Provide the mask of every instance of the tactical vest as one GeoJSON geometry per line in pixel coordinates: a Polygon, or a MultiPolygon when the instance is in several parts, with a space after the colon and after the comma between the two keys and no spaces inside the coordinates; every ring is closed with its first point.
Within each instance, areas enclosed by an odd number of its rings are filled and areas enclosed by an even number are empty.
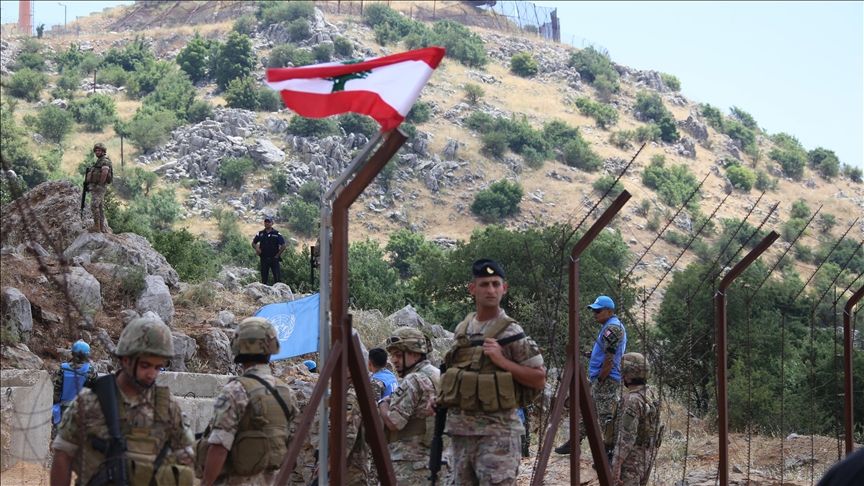
{"type": "MultiPolygon", "coordinates": [[[[424,417],[417,417],[412,415],[402,429],[395,431],[386,429],[386,435],[389,443],[416,436],[422,436],[421,444],[425,446],[430,446],[434,430],[434,416],[424,417]]],[[[440,392],[440,386],[434,376],[435,369],[429,362],[424,360],[426,365],[413,372],[427,376],[433,384],[433,388],[436,395],[440,392]]],[[[418,406],[423,406],[423,404],[418,404],[418,406]]]]}
{"type": "MultiPolygon", "coordinates": [[[[87,173],[87,182],[94,184],[99,184],[101,177],[101,171],[102,165],[97,165],[93,164],[87,173]]],[[[111,184],[113,180],[113,167],[110,163],[105,165],[109,168],[108,174],[105,181],[105,185],[111,184]]],[[[97,159],[97,163],[99,163],[99,159],[97,159]]]]}
{"type": "Polygon", "coordinates": [[[62,387],[60,397],[60,402],[54,405],[52,409],[52,421],[55,425],[60,423],[62,411],[77,395],[85,384],[90,366],[90,362],[86,362],[77,369],[73,368],[70,363],[65,363],[61,364],[62,380],[62,387]]]}
{"type": "Polygon", "coordinates": [[[647,386],[639,390],[638,394],[641,400],[643,415],[639,422],[639,426],[637,430],[636,446],[647,446],[651,448],[659,447],[660,435],[662,432],[662,427],[660,421],[660,401],[654,397],[648,397],[648,391],[647,386]]]}
{"type": "MultiPolygon", "coordinates": [[[[273,471],[279,468],[286,453],[289,434],[289,425],[288,418],[276,399],[264,385],[252,378],[241,376],[234,379],[241,383],[249,397],[249,401],[240,420],[233,444],[220,476],[226,475],[239,476],[250,476],[267,471],[273,471]]],[[[210,428],[208,428],[196,446],[196,469],[202,466],[205,459],[210,428]]],[[[293,399],[291,389],[277,379],[274,387],[289,407],[293,399]]]]}
{"type": "Polygon", "coordinates": [[[471,313],[456,327],[454,337],[456,341],[445,357],[446,371],[442,377],[438,403],[446,407],[457,407],[464,411],[473,411],[490,412],[504,411],[531,404],[541,391],[524,387],[514,380],[512,374],[497,367],[483,352],[482,341],[488,338],[494,338],[516,321],[507,316],[498,317],[495,321],[487,326],[479,343],[472,343],[467,337],[467,329],[475,314],[471,313]]]}
{"type": "MultiPolygon", "coordinates": [[[[122,399],[118,399],[119,415],[121,419],[121,430],[126,442],[126,468],[130,486],[151,486],[151,479],[155,479],[156,486],[192,486],[194,474],[190,467],[168,461],[162,462],[154,478],[154,467],[156,460],[163,448],[167,446],[171,430],[170,405],[171,393],[169,387],[155,386],[154,391],[154,414],[152,427],[143,428],[132,428],[128,422],[122,419],[125,415],[125,405],[122,399]]],[[[86,454],[97,461],[93,471],[98,470],[98,464],[104,461],[104,454],[94,447],[93,438],[85,442],[86,454]]]]}

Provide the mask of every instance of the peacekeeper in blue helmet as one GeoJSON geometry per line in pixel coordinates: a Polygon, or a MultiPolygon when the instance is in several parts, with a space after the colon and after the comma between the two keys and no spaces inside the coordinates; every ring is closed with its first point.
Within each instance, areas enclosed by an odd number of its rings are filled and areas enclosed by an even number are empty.
{"type": "Polygon", "coordinates": [[[98,376],[90,361],[91,349],[88,343],[82,340],[78,340],[72,345],[71,350],[72,360],[61,364],[53,379],[53,397],[52,422],[54,426],[60,423],[63,413],[84,386],[91,386],[98,376]]]}

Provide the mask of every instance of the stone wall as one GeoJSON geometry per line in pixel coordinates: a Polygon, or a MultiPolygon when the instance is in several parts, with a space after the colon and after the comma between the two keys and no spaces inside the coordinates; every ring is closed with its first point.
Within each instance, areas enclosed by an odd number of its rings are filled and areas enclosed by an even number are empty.
{"type": "Polygon", "coordinates": [[[51,429],[51,414],[53,391],[50,377],[47,371],[5,369],[0,372],[0,446],[0,470],[5,470],[13,466],[19,461],[45,464],[48,458],[51,429]]]}

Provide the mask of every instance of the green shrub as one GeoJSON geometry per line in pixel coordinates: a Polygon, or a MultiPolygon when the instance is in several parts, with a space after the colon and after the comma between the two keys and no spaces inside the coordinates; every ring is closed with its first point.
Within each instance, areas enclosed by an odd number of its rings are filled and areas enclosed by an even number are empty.
{"type": "Polygon", "coordinates": [[[750,129],[755,131],[759,131],[758,124],[752,115],[745,111],[735,106],[730,108],[731,115],[742,124],[746,127],[750,129]]]}
{"type": "Polygon", "coordinates": [[[103,56],[103,66],[113,65],[117,65],[129,72],[135,71],[137,65],[142,65],[155,60],[155,57],[149,45],[143,37],[136,35],[134,40],[124,45],[123,49],[113,47],[103,56]]]}
{"type": "Polygon", "coordinates": [[[25,68],[40,72],[45,70],[45,58],[43,55],[43,44],[35,39],[31,38],[27,38],[22,42],[17,56],[12,66],[13,70],[19,70],[25,68]]]}
{"type": "Polygon", "coordinates": [[[255,17],[249,14],[238,17],[234,22],[232,29],[233,31],[249,36],[255,32],[257,27],[257,23],[255,17]]]}
{"type": "Polygon", "coordinates": [[[621,149],[627,149],[632,147],[632,142],[635,137],[635,132],[630,130],[619,130],[611,134],[609,138],[609,142],[613,145],[621,149]]]}
{"type": "Polygon", "coordinates": [[[570,141],[564,146],[563,157],[563,162],[569,166],[578,168],[584,171],[593,172],[601,168],[602,164],[602,159],[590,148],[590,144],[580,136],[570,141]]]}
{"type": "Polygon", "coordinates": [[[125,199],[133,199],[142,194],[147,196],[158,178],[157,174],[153,172],[145,170],[139,167],[133,167],[133,168],[115,172],[112,188],[117,194],[125,199]]]}
{"type": "Polygon", "coordinates": [[[547,156],[531,146],[525,148],[521,154],[525,163],[529,168],[536,169],[541,168],[547,156]]]}
{"type": "Polygon", "coordinates": [[[298,191],[298,196],[305,202],[318,204],[320,200],[323,191],[319,182],[315,181],[307,181],[301,185],[298,191]]]}
{"type": "Polygon", "coordinates": [[[274,68],[296,66],[294,67],[309,65],[314,63],[315,59],[312,52],[307,49],[298,48],[289,44],[276,46],[271,52],[267,59],[268,67],[274,68]]]}
{"type": "Polygon", "coordinates": [[[491,184],[488,189],[481,190],[476,195],[471,207],[472,212],[476,215],[483,221],[488,223],[497,222],[506,217],[514,214],[519,211],[519,207],[523,194],[523,189],[518,183],[505,180],[501,180],[491,184]]]}
{"type": "MultiPolygon", "coordinates": [[[[211,42],[205,39],[196,31],[192,39],[180,51],[177,56],[176,61],[182,71],[185,72],[193,83],[197,83],[208,78],[208,67],[210,63],[211,42]]],[[[235,23],[235,31],[237,26],[245,16],[238,19],[235,23]]]]}
{"type": "Polygon", "coordinates": [[[135,71],[131,73],[127,83],[128,93],[131,97],[141,98],[153,92],[161,81],[171,74],[175,69],[173,65],[165,61],[155,61],[151,60],[145,63],[137,65],[135,71]]]}
{"type": "MultiPolygon", "coordinates": [[[[385,5],[381,4],[373,4],[364,10],[363,15],[363,19],[366,24],[373,29],[376,41],[382,46],[399,41],[418,31],[428,31],[425,25],[414,21],[385,5]]],[[[420,47],[420,45],[416,45],[408,48],[413,48],[420,47]]]]}
{"type": "Polygon", "coordinates": [[[272,170],[269,176],[270,186],[273,193],[280,197],[285,196],[289,191],[287,174],[284,170],[276,169],[272,170]]]}
{"type": "Polygon", "coordinates": [[[609,194],[610,197],[615,198],[623,192],[624,188],[620,181],[616,181],[616,177],[609,175],[604,175],[595,181],[592,186],[595,191],[601,194],[604,194],[611,187],[609,194]]]}
{"type": "Polygon", "coordinates": [[[481,138],[482,147],[481,151],[486,155],[493,158],[502,158],[507,149],[508,143],[508,138],[506,134],[498,131],[483,134],[481,138]]]}
{"type": "Polygon", "coordinates": [[[179,119],[188,120],[188,111],[195,99],[196,91],[189,78],[184,72],[177,70],[173,70],[159,80],[154,90],[144,98],[143,103],[146,106],[151,106],[155,109],[160,109],[174,113],[179,119]]]}
{"type": "Polygon", "coordinates": [[[487,133],[492,129],[495,123],[495,118],[483,112],[475,111],[465,118],[465,124],[468,128],[476,131],[480,133],[487,133]]]}
{"type": "Polygon", "coordinates": [[[218,173],[221,183],[226,186],[231,188],[238,189],[242,187],[247,175],[251,173],[254,169],[254,162],[248,157],[241,157],[239,158],[229,158],[223,159],[218,169],[218,173]]]}
{"type": "Polygon", "coordinates": [[[54,60],[60,73],[65,72],[68,70],[80,70],[79,67],[85,56],[85,52],[81,50],[79,45],[73,42],[69,44],[66,50],[55,55],[54,60]]]}
{"type": "Polygon", "coordinates": [[[230,210],[225,210],[221,208],[217,208],[213,211],[213,215],[217,222],[217,226],[219,230],[220,238],[217,249],[220,255],[221,263],[243,266],[250,268],[255,266],[258,262],[254,252],[249,248],[249,240],[246,235],[240,232],[236,214],[230,210]]]}
{"type": "Polygon", "coordinates": [[[170,265],[176,270],[182,281],[187,282],[199,282],[216,276],[220,268],[218,255],[213,247],[205,241],[184,229],[177,231],[162,231],[153,233],[152,242],[154,249],[164,256],[170,265]]]}
{"type": "Polygon", "coordinates": [[[187,111],[187,121],[190,123],[197,123],[213,117],[213,107],[208,101],[202,100],[194,100],[187,111]]]}
{"type": "Polygon", "coordinates": [[[106,125],[114,121],[116,114],[116,106],[114,100],[109,96],[102,94],[95,94],[74,102],[70,105],[69,110],[73,115],[76,121],[85,125],[86,129],[91,132],[101,132],[106,125]]]}
{"type": "Polygon", "coordinates": [[[837,222],[836,217],[829,213],[820,213],[818,219],[818,223],[823,234],[828,234],[833,229],[837,222]]]}
{"type": "Polygon", "coordinates": [[[521,52],[511,56],[510,67],[511,72],[522,77],[531,77],[537,74],[538,70],[538,64],[530,52],[521,52]]]}
{"type": "Polygon", "coordinates": [[[312,50],[312,54],[315,59],[318,63],[322,63],[329,62],[333,56],[334,49],[333,48],[333,44],[327,43],[323,43],[315,46],[312,50]]]}
{"type": "Polygon", "coordinates": [[[306,41],[311,35],[311,28],[308,21],[305,19],[295,19],[287,24],[288,37],[291,42],[299,42],[306,41]]]}
{"type": "Polygon", "coordinates": [[[228,107],[255,111],[259,108],[258,87],[258,83],[250,76],[232,79],[229,83],[224,95],[228,107]]]}
{"type": "Polygon", "coordinates": [[[98,70],[96,77],[97,83],[110,85],[118,87],[126,86],[129,82],[130,74],[120,66],[116,65],[108,65],[98,70]]]}
{"type": "Polygon", "coordinates": [[[406,117],[407,122],[417,125],[427,122],[431,117],[431,104],[423,101],[417,101],[413,106],[406,117]]]}
{"type": "Polygon", "coordinates": [[[287,131],[291,134],[306,137],[317,137],[321,138],[332,135],[338,134],[338,126],[335,120],[327,118],[320,119],[310,118],[306,118],[296,114],[289,123],[287,131]]]}
{"type": "Polygon", "coordinates": [[[654,123],[647,123],[649,124],[642,125],[636,128],[634,132],[634,138],[637,142],[642,143],[660,140],[661,136],[661,129],[654,123]]]}
{"type": "MultiPolygon", "coordinates": [[[[5,98],[0,103],[0,154],[3,164],[2,169],[12,169],[17,175],[19,179],[24,181],[26,187],[19,187],[23,184],[10,184],[4,187],[4,197],[15,189],[25,189],[29,187],[33,187],[47,180],[49,172],[45,165],[34,157],[25,137],[25,132],[16,122],[13,112],[13,101],[5,98]]],[[[7,181],[5,177],[0,180],[7,181]]]]}
{"type": "Polygon", "coordinates": [[[40,109],[37,116],[36,127],[39,133],[48,140],[59,144],[71,130],[73,123],[73,118],[71,114],[65,110],[52,105],[48,105],[40,109]]]}
{"type": "Polygon", "coordinates": [[[676,124],[672,115],[663,104],[659,94],[642,91],[637,94],[634,109],[637,118],[644,121],[651,121],[655,122],[660,130],[660,137],[663,141],[671,143],[677,141],[679,137],[676,124]]]}
{"type": "Polygon", "coordinates": [[[573,52],[569,60],[569,66],[575,68],[580,74],[581,78],[590,84],[595,84],[599,79],[606,93],[617,93],[620,88],[618,72],[615,69],[608,54],[600,52],[592,46],[573,52]]]}
{"type": "Polygon", "coordinates": [[[671,90],[675,92],[679,92],[681,88],[681,84],[679,79],[675,76],[670,74],[661,72],[660,75],[663,84],[671,90]]]}
{"type": "Polygon", "coordinates": [[[333,41],[333,48],[336,55],[345,58],[350,58],[354,53],[354,48],[353,44],[350,40],[346,38],[341,36],[337,36],[333,41]]]}
{"type": "Polygon", "coordinates": [[[470,83],[466,83],[463,87],[465,94],[465,98],[468,103],[472,105],[476,105],[485,93],[482,87],[478,85],[470,83]]]}
{"type": "Polygon", "coordinates": [[[565,122],[558,120],[552,120],[545,123],[542,130],[542,137],[547,141],[550,146],[557,147],[562,147],[573,139],[582,137],[578,129],[570,126],[565,122]]]}
{"type": "MultiPolygon", "coordinates": [[[[661,200],[668,205],[674,207],[680,207],[698,185],[698,181],[686,165],[682,164],[669,167],[665,167],[665,158],[661,156],[654,156],[647,168],[643,171],[642,181],[645,186],[656,190],[661,200]]],[[[688,207],[692,210],[698,210],[699,195],[697,194],[688,202],[688,207]]]]}
{"type": "Polygon", "coordinates": [[[256,13],[256,17],[260,19],[264,25],[286,22],[290,22],[299,19],[306,19],[310,20],[314,19],[314,2],[310,1],[293,1],[289,2],[279,1],[264,1],[259,4],[259,9],[256,13]]]}
{"type": "Polygon", "coordinates": [[[446,49],[448,58],[454,59],[469,67],[484,67],[488,61],[485,45],[480,36],[459,23],[448,20],[440,20],[435,23],[431,32],[427,32],[422,42],[418,47],[425,47],[438,44],[446,49]]]}
{"type": "Polygon", "coordinates": [[[70,68],[64,71],[57,80],[55,89],[51,93],[53,98],[58,99],[64,98],[69,99],[73,98],[74,94],[80,87],[82,77],[79,71],[70,68]]]}
{"type": "Polygon", "coordinates": [[[430,247],[432,243],[426,240],[421,233],[414,232],[408,229],[403,228],[396,231],[389,236],[385,250],[390,254],[393,265],[399,273],[401,278],[405,279],[412,276],[412,261],[417,254],[424,250],[429,251],[430,247]]]}
{"type": "Polygon", "coordinates": [[[756,147],[756,134],[753,130],[748,128],[742,123],[734,119],[724,119],[722,132],[726,134],[731,138],[746,152],[751,153],[755,151],[756,147]]]}
{"type": "Polygon", "coordinates": [[[785,175],[795,180],[799,180],[803,177],[804,171],[807,161],[807,153],[796,138],[782,132],[771,137],[776,146],[769,152],[768,157],[780,164],[785,175]]]}
{"type": "Polygon", "coordinates": [[[724,128],[724,118],[722,112],[711,104],[699,104],[699,111],[702,117],[706,119],[706,121],[709,125],[717,130],[722,132],[724,128]]]}
{"type": "Polygon", "coordinates": [[[257,89],[258,107],[258,111],[276,112],[283,108],[283,101],[280,94],[278,92],[267,87],[260,87],[257,89]]]}
{"type": "Polygon", "coordinates": [[[756,179],[755,186],[757,190],[763,191],[776,190],[777,186],[777,180],[771,177],[766,172],[759,170],[756,174],[756,179]]]}
{"type": "Polygon", "coordinates": [[[784,224],[781,230],[781,235],[783,239],[787,242],[792,242],[805,226],[807,222],[807,219],[797,218],[793,217],[784,224]]]}
{"type": "Polygon", "coordinates": [[[369,138],[375,135],[379,130],[379,126],[375,120],[367,116],[354,113],[349,113],[338,116],[336,119],[338,124],[346,134],[356,133],[357,134],[361,134],[369,138]]]}
{"type": "Polygon", "coordinates": [[[668,230],[663,234],[662,238],[669,243],[680,248],[684,248],[687,244],[690,238],[684,234],[673,230],[668,230]]]}
{"type": "Polygon", "coordinates": [[[43,73],[27,68],[23,68],[14,73],[9,79],[5,86],[11,96],[33,102],[38,101],[42,91],[45,87],[47,83],[47,78],[43,73]]]}
{"type": "Polygon", "coordinates": [[[304,236],[308,237],[312,236],[317,232],[320,215],[320,210],[317,204],[311,203],[299,198],[293,198],[279,208],[279,217],[286,222],[291,229],[304,236]]]}
{"type": "Polygon", "coordinates": [[[809,207],[804,199],[799,199],[794,201],[791,207],[790,216],[791,218],[802,219],[806,219],[810,217],[811,211],[809,207]]]}
{"type": "Polygon", "coordinates": [[[825,178],[830,180],[832,178],[838,176],[840,169],[840,161],[834,152],[830,150],[820,147],[818,147],[808,152],[808,161],[810,166],[815,169],[825,178]]]}
{"type": "Polygon", "coordinates": [[[151,108],[143,107],[136,112],[132,120],[124,126],[122,130],[126,133],[131,142],[146,154],[165,142],[169,137],[170,133],[177,125],[178,121],[173,113],[163,110],[155,110],[151,108]]]}
{"type": "Polygon", "coordinates": [[[737,164],[726,167],[726,174],[732,186],[743,191],[748,192],[750,191],[756,182],[757,176],[752,170],[737,164]]]}
{"type": "Polygon", "coordinates": [[[248,76],[253,70],[256,60],[248,36],[232,31],[224,44],[214,43],[210,50],[212,73],[220,89],[226,89],[231,80],[248,76]]]}
{"type": "Polygon", "coordinates": [[[608,104],[596,102],[586,97],[581,97],[576,100],[576,105],[582,114],[590,117],[594,119],[598,127],[606,129],[618,122],[618,114],[614,107],[608,104]]]}
{"type": "Polygon", "coordinates": [[[857,167],[849,166],[851,165],[843,165],[843,174],[847,177],[852,181],[858,183],[862,183],[862,169],[857,167]]]}

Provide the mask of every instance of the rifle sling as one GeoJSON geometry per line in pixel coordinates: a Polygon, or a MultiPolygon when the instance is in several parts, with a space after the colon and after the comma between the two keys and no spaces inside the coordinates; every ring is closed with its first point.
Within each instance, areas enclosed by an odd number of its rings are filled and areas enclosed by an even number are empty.
{"type": "Polygon", "coordinates": [[[274,387],[267,383],[264,379],[251,373],[243,375],[244,377],[251,378],[260,383],[272,394],[278,403],[284,414],[286,419],[286,426],[290,426],[291,420],[291,416],[287,405],[284,401],[281,396],[274,387]]]}
{"type": "MultiPolygon", "coordinates": [[[[504,346],[522,339],[526,337],[526,333],[522,332],[511,336],[497,340],[497,342],[500,346],[504,346]]],[[[482,346],[485,342],[482,340],[470,340],[470,347],[478,346],[482,346]]]]}

